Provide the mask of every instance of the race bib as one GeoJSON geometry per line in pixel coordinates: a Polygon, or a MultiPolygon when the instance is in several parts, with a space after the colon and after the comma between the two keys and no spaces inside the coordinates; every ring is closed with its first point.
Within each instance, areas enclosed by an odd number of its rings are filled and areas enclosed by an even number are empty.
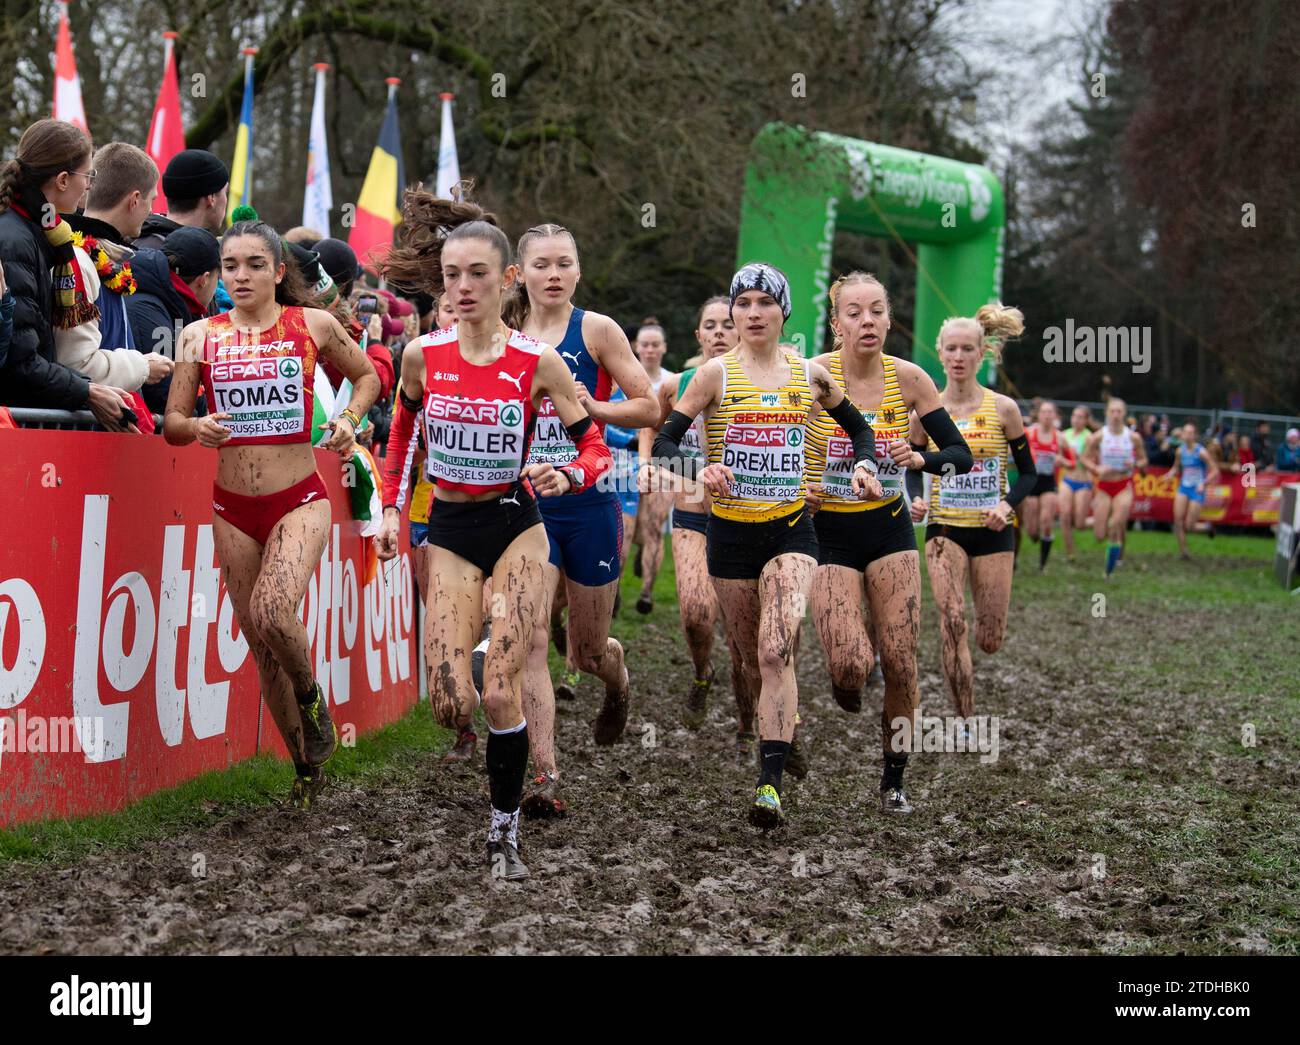
{"type": "Polygon", "coordinates": [[[1002,498],[1000,458],[975,458],[972,471],[962,474],[941,476],[939,486],[939,504],[942,508],[982,510],[995,508],[1002,498]]]}
{"type": "Polygon", "coordinates": [[[553,402],[548,396],[542,399],[537,416],[528,460],[530,464],[551,464],[554,468],[570,464],[578,457],[577,449],[555,409],[553,402]]]}
{"type": "Polygon", "coordinates": [[[306,423],[304,401],[303,360],[297,356],[265,356],[256,358],[217,361],[211,365],[209,374],[215,411],[231,415],[223,424],[238,438],[296,435],[304,432],[306,423]]]}
{"type": "Polygon", "coordinates": [[[793,415],[776,414],[753,422],[737,423],[734,419],[726,429],[721,463],[732,469],[735,479],[730,496],[736,499],[767,503],[781,503],[796,500],[802,487],[804,466],[805,414],[801,412],[793,415]]]}
{"type": "MultiPolygon", "coordinates": [[[[852,489],[852,473],[856,462],[851,441],[838,426],[828,441],[826,466],[822,483],[824,492],[830,497],[850,501],[858,500],[852,489]]],[[[887,432],[876,432],[875,455],[879,481],[883,492],[881,500],[890,500],[902,493],[904,482],[904,470],[889,454],[888,445],[897,436],[887,432]]],[[[876,417],[875,411],[863,411],[863,417],[875,431],[876,417]]]]}
{"type": "Polygon", "coordinates": [[[424,407],[427,454],[426,472],[430,480],[485,486],[513,483],[520,473],[523,453],[525,411],[520,401],[467,401],[430,393],[424,407]]]}
{"type": "Polygon", "coordinates": [[[681,451],[690,458],[700,459],[704,457],[703,441],[701,434],[701,420],[698,416],[683,437],[680,444],[681,451]]]}
{"type": "Polygon", "coordinates": [[[1056,458],[1056,454],[1051,451],[1039,451],[1034,454],[1035,468],[1036,474],[1048,476],[1053,475],[1055,471],[1056,458]]]}

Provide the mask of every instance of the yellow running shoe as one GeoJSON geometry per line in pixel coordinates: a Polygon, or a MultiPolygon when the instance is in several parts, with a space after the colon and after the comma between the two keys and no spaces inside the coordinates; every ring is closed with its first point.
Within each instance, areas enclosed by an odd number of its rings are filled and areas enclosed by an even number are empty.
{"type": "Polygon", "coordinates": [[[756,788],[754,801],[750,811],[750,823],[766,831],[779,826],[783,820],[780,796],[775,787],[770,784],[764,784],[756,788]]]}

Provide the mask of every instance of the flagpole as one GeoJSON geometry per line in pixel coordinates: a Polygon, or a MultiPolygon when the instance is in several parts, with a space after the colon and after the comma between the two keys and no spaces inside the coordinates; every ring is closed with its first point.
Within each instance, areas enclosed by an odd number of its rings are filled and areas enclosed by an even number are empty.
{"type": "MultiPolygon", "coordinates": [[[[240,203],[250,205],[253,167],[252,132],[252,122],[250,114],[246,161],[244,173],[244,181],[240,203]]],[[[252,92],[253,80],[254,61],[259,49],[251,46],[240,49],[245,59],[245,77],[246,91],[252,92]]]]}
{"type": "MultiPolygon", "coordinates": [[[[397,77],[387,77],[385,81],[388,86],[387,102],[392,103],[396,96],[398,88],[401,83],[401,79],[397,77]]],[[[379,274],[379,288],[387,290],[387,282],[381,267],[379,274]]],[[[404,188],[399,179],[399,183],[397,189],[399,201],[404,188]]],[[[400,155],[398,161],[400,167],[400,155]]]]}

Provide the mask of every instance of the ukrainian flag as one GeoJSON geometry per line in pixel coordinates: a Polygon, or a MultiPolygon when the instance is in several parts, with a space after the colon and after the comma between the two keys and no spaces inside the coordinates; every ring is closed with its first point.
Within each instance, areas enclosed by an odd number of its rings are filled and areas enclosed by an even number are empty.
{"type": "Polygon", "coordinates": [[[237,206],[251,203],[252,165],[251,142],[252,138],[254,85],[253,76],[253,55],[246,52],[244,93],[240,121],[237,132],[228,198],[227,224],[231,222],[231,216],[237,206]]]}
{"type": "Polygon", "coordinates": [[[396,93],[392,92],[389,98],[378,142],[374,150],[358,202],[355,222],[349,235],[349,243],[362,264],[374,268],[392,245],[395,227],[401,222],[400,196],[405,180],[401,149],[396,93]]]}

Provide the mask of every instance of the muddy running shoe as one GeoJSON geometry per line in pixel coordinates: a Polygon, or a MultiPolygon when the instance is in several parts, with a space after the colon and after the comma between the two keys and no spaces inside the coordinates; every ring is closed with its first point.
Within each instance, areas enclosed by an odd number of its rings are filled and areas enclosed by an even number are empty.
{"type": "Polygon", "coordinates": [[[882,812],[888,814],[910,814],[914,809],[902,787],[881,789],[880,795],[882,812]]]}
{"type": "Polygon", "coordinates": [[[736,738],[736,760],[738,767],[747,768],[754,763],[757,756],[757,737],[755,733],[747,731],[741,731],[736,738]]]}
{"type": "Polygon", "coordinates": [[[643,595],[639,596],[635,605],[637,612],[643,615],[649,615],[653,610],[653,600],[650,596],[643,595]]]}
{"type": "Polygon", "coordinates": [[[571,672],[566,671],[561,674],[561,681],[555,688],[555,695],[557,699],[568,701],[576,700],[577,688],[581,680],[581,673],[576,671],[571,672]]]}
{"type": "Polygon", "coordinates": [[[600,746],[608,746],[614,744],[623,736],[626,726],[630,700],[630,678],[625,664],[623,671],[622,685],[613,690],[607,689],[604,702],[595,722],[593,732],[595,743],[600,746]]]}
{"type": "Polygon", "coordinates": [[[693,731],[699,729],[704,723],[707,713],[707,701],[715,676],[714,670],[711,665],[707,677],[694,679],[687,698],[683,721],[687,728],[693,731]]]}
{"type": "Polygon", "coordinates": [[[832,696],[836,702],[844,711],[855,714],[860,713],[862,705],[862,693],[860,689],[848,689],[842,688],[832,683],[832,696]]]}
{"type": "Polygon", "coordinates": [[[459,728],[456,741],[452,747],[442,758],[442,764],[449,765],[471,761],[474,757],[476,752],[477,737],[472,728],[467,726],[459,728]]]}
{"type": "Polygon", "coordinates": [[[880,659],[877,657],[874,662],[871,670],[866,681],[867,687],[872,687],[884,684],[883,672],[880,659]]]}
{"type": "Polygon", "coordinates": [[[311,808],[316,798],[323,789],[325,781],[324,769],[317,767],[308,775],[296,775],[291,788],[289,803],[291,808],[305,811],[311,808]]]}
{"type": "Polygon", "coordinates": [[[749,817],[751,824],[765,831],[779,827],[783,820],[780,797],[774,786],[766,784],[756,788],[754,801],[751,807],[749,817]]]}
{"type": "Polygon", "coordinates": [[[796,779],[802,779],[808,774],[808,761],[806,753],[800,745],[797,736],[792,741],[784,765],[784,771],[796,779]]]}
{"type": "Polygon", "coordinates": [[[558,797],[559,783],[556,777],[548,773],[543,773],[536,776],[521,802],[522,815],[531,819],[548,819],[564,817],[567,813],[567,808],[564,802],[558,797]]]}
{"type": "Polygon", "coordinates": [[[517,846],[504,839],[496,841],[487,841],[488,866],[493,877],[508,881],[526,878],[530,875],[529,870],[520,857],[517,846]]]}
{"type": "Polygon", "coordinates": [[[318,767],[329,761],[336,749],[339,737],[337,729],[332,720],[325,699],[317,682],[314,692],[314,699],[308,704],[298,704],[304,733],[304,747],[305,761],[310,765],[318,767]]]}

